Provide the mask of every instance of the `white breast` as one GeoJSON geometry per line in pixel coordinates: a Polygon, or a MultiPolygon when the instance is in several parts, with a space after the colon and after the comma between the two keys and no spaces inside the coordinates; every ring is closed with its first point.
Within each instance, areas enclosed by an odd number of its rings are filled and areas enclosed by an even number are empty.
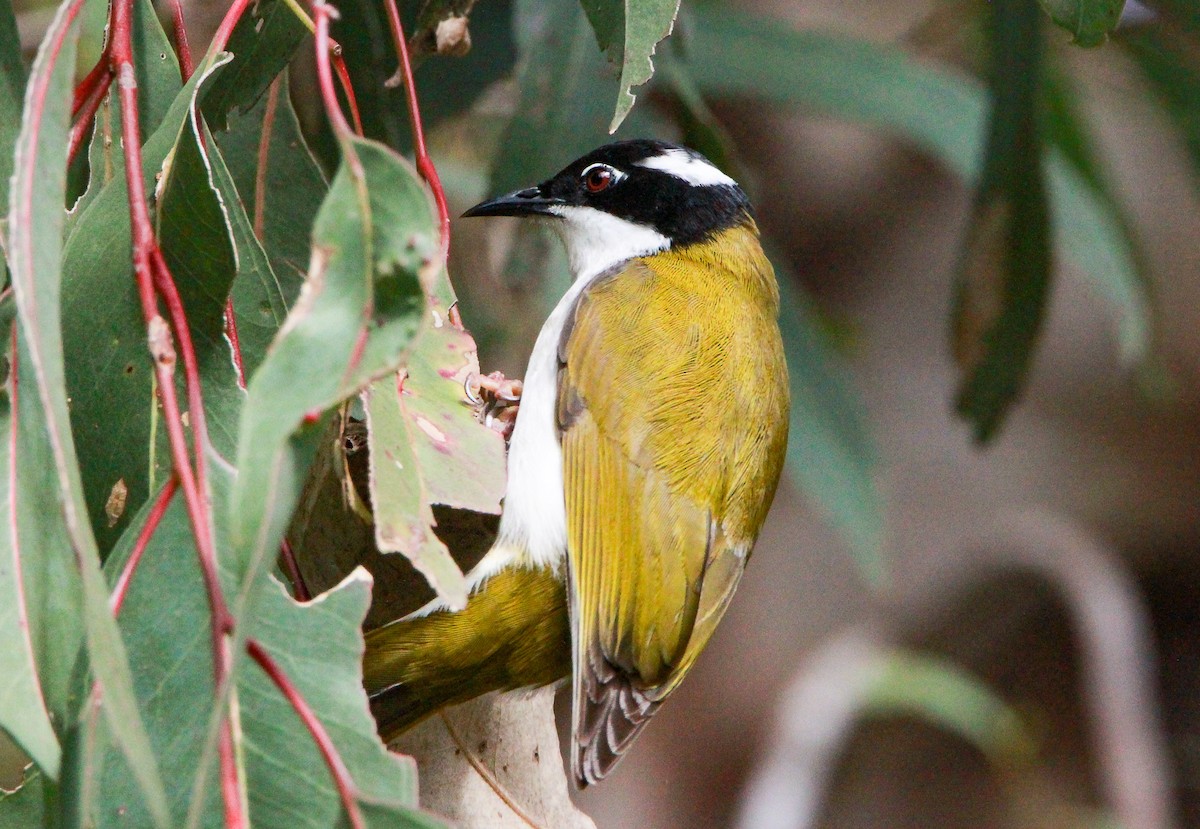
{"type": "Polygon", "coordinates": [[[565,557],[567,543],[566,515],[563,484],[563,462],[556,415],[557,399],[558,350],[565,323],[579,296],[594,279],[621,262],[668,248],[671,240],[653,230],[586,207],[564,207],[552,225],[562,238],[575,279],[541,328],[528,363],[520,406],[509,447],[506,496],[496,544],[469,575],[472,589],[515,559],[523,558],[533,566],[555,566],[565,557]]]}

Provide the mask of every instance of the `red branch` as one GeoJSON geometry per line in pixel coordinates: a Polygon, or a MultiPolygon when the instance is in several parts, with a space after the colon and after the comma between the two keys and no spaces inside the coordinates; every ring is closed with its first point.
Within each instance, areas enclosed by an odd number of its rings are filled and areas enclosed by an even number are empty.
{"type": "Polygon", "coordinates": [[[349,771],[324,727],[306,701],[277,663],[256,639],[250,638],[246,641],[247,652],[272,680],[300,717],[320,751],[330,772],[352,829],[366,829],[358,804],[356,788],[349,771]]]}
{"type": "Polygon", "coordinates": [[[194,64],[188,41],[183,9],[181,0],[172,0],[171,5],[173,29],[176,50],[178,54],[183,82],[187,83],[194,71],[194,64]]]}
{"type": "Polygon", "coordinates": [[[311,601],[311,595],[300,571],[297,560],[289,542],[286,538],[281,541],[281,556],[293,587],[293,596],[298,601],[311,601]]]}
{"type": "MultiPolygon", "coordinates": [[[[313,10],[316,30],[315,34],[318,83],[327,116],[335,133],[340,140],[349,136],[352,132],[338,101],[332,78],[332,72],[330,63],[331,45],[329,34],[329,19],[337,13],[330,5],[322,0],[317,0],[313,4],[313,10]]],[[[347,158],[348,163],[354,163],[354,159],[347,158]]]]}
{"type": "Polygon", "coordinates": [[[359,110],[348,69],[341,52],[341,47],[331,40],[332,58],[333,67],[336,73],[343,93],[347,101],[356,132],[359,136],[363,136],[363,128],[359,110]]]}
{"type": "Polygon", "coordinates": [[[98,82],[90,92],[90,96],[81,102],[77,99],[80,106],[77,112],[77,117],[71,128],[69,136],[67,162],[70,166],[91,131],[95,117],[109,90],[113,76],[106,65],[104,73],[100,77],[98,82]]]}
{"type": "MultiPolygon", "coordinates": [[[[224,682],[232,660],[227,637],[233,625],[219,582],[206,483],[204,449],[208,441],[197,361],[184,309],[156,240],[143,183],[140,120],[132,41],[132,0],[117,0],[112,4],[110,25],[112,70],[116,77],[121,106],[121,132],[131,223],[133,268],[153,358],[175,472],[183,491],[208,596],[211,616],[212,659],[216,686],[224,682]],[[174,384],[175,349],[171,329],[159,314],[156,288],[167,305],[183,355],[195,449],[194,472],[174,384]]],[[[219,756],[227,829],[240,829],[245,826],[245,810],[242,802],[230,722],[227,717],[222,727],[219,756]]]]}
{"type": "Polygon", "coordinates": [[[72,117],[76,117],[87,100],[91,98],[98,87],[103,84],[106,90],[112,74],[108,51],[106,49],[95,66],[75,88],[72,111],[72,117]]]}
{"type": "Polygon", "coordinates": [[[110,609],[114,616],[118,615],[125,599],[130,584],[148,544],[166,512],[178,488],[178,477],[173,474],[159,494],[136,540],[130,556],[126,563],[110,596],[110,609]]]}
{"type": "Polygon", "coordinates": [[[446,197],[437,172],[427,150],[408,45],[395,0],[385,0],[384,4],[400,65],[398,71],[402,76],[407,100],[414,143],[414,152],[417,169],[431,189],[438,209],[441,233],[441,257],[444,265],[448,254],[450,239],[450,221],[446,197]]]}

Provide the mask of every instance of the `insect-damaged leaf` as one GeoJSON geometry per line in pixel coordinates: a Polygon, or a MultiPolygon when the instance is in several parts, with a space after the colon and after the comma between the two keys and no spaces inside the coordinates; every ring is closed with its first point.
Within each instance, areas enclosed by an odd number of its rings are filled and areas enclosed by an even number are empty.
{"type": "Polygon", "coordinates": [[[649,81],[654,73],[652,58],[658,43],[671,33],[681,0],[581,0],[600,47],[619,68],[620,82],[615,111],[609,127],[610,133],[615,132],[631,109],[635,101],[632,89],[649,81]]]}
{"type": "Polygon", "coordinates": [[[342,144],[344,158],[317,217],[313,232],[313,255],[305,285],[265,360],[250,381],[239,434],[238,463],[239,474],[231,502],[232,532],[246,583],[254,582],[274,556],[298,498],[321,430],[320,413],[348,397],[372,380],[396,371],[420,323],[424,302],[419,272],[434,265],[440,251],[429,196],[412,167],[394,152],[373,141],[347,138],[342,144]]]}

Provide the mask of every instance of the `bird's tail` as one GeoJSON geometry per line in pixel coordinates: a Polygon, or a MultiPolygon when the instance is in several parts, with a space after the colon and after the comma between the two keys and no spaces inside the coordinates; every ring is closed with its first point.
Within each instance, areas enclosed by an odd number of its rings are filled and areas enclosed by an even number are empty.
{"type": "Polygon", "coordinates": [[[364,660],[364,681],[381,736],[388,741],[444,706],[463,702],[490,691],[542,686],[563,679],[570,673],[570,630],[564,583],[550,568],[511,567],[494,574],[472,594],[464,611],[438,610],[423,616],[407,617],[367,633],[364,660]]]}

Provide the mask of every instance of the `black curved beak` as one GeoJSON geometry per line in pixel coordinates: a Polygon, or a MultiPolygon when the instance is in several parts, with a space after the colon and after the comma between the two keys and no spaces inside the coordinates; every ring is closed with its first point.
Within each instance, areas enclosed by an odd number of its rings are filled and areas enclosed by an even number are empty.
{"type": "Polygon", "coordinates": [[[544,197],[539,187],[531,187],[504,195],[481,203],[464,212],[463,217],[492,216],[515,216],[552,215],[552,208],[564,203],[560,199],[544,197]]]}

